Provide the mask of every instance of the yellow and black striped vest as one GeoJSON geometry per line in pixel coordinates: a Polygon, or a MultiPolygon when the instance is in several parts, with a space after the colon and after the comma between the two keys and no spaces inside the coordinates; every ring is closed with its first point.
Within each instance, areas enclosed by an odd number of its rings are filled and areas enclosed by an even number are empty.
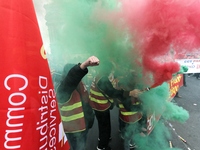
{"type": "Polygon", "coordinates": [[[93,109],[99,111],[104,111],[108,109],[110,109],[108,108],[112,105],[110,104],[113,103],[113,99],[111,98],[107,95],[101,91],[100,90],[97,86],[98,81],[102,78],[96,77],[95,77],[91,86],[90,91],[89,100],[90,98],[90,104],[93,109]]]}
{"type": "Polygon", "coordinates": [[[63,124],[65,133],[73,133],[83,131],[87,128],[86,127],[85,123],[83,110],[82,105],[80,94],[76,91],[78,90],[74,90],[69,100],[65,103],[61,105],[59,104],[60,109],[61,117],[63,124]]]}

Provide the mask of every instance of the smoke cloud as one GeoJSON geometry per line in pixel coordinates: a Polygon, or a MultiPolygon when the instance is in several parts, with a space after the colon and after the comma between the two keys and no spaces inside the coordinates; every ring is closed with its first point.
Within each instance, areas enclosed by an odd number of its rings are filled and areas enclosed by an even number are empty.
{"type": "MultiPolygon", "coordinates": [[[[46,14],[45,18],[49,33],[51,53],[48,57],[49,59],[50,67],[57,71],[63,70],[65,63],[76,63],[84,61],[88,56],[95,55],[100,59],[100,66],[95,68],[98,71],[110,72],[110,67],[106,66],[108,61],[114,63],[116,68],[118,68],[118,75],[126,75],[127,71],[133,71],[136,75],[134,81],[129,81],[137,84],[137,88],[143,89],[148,86],[153,88],[149,91],[144,93],[139,97],[142,101],[144,114],[151,113],[157,116],[163,113],[162,117],[167,120],[177,121],[183,123],[188,119],[189,115],[187,111],[173,103],[168,101],[169,97],[169,87],[166,81],[168,81],[181,69],[178,63],[174,62],[174,54],[194,51],[200,47],[200,23],[196,18],[200,17],[199,1],[195,0],[190,1],[184,0],[137,0],[133,1],[129,0],[107,0],[103,1],[99,0],[52,0],[50,4],[45,5],[46,14]]],[[[165,141],[170,136],[168,130],[161,121],[156,126],[153,133],[146,137],[141,138],[141,134],[135,134],[134,139],[141,150],[168,150],[169,144],[165,141]]],[[[176,147],[172,149],[178,150],[176,147]]]]}

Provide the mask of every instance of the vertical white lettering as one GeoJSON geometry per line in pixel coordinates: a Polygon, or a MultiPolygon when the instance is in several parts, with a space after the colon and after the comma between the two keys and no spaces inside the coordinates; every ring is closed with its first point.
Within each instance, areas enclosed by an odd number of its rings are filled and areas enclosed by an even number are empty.
{"type": "Polygon", "coordinates": [[[16,116],[12,115],[11,116],[11,112],[13,112],[13,111],[17,112],[21,111],[25,109],[24,107],[20,108],[8,108],[7,116],[8,118],[6,122],[6,125],[9,127],[19,127],[23,126],[23,123],[15,123],[14,125],[14,122],[18,121],[17,120],[17,119],[21,119],[24,118],[24,115],[14,115],[16,116]],[[13,123],[11,123],[12,121],[13,123]]]}
{"type": "Polygon", "coordinates": [[[45,89],[47,88],[48,84],[47,78],[43,76],[39,76],[39,84],[40,88],[45,89]]]}
{"type": "Polygon", "coordinates": [[[9,91],[14,91],[12,94],[11,92],[7,99],[10,105],[9,107],[8,105],[7,119],[5,123],[6,123],[7,129],[4,131],[6,132],[4,136],[5,139],[4,144],[5,149],[20,149],[21,147],[20,142],[22,139],[22,134],[21,134],[23,127],[23,120],[22,120],[24,117],[23,112],[25,109],[25,107],[22,107],[26,101],[27,98],[25,94],[20,91],[22,91],[26,89],[28,85],[28,81],[26,77],[22,75],[18,74],[12,74],[8,76],[7,76],[4,81],[4,87],[9,91]],[[21,84],[15,84],[19,82],[21,84]]]}
{"type": "Polygon", "coordinates": [[[23,79],[25,83],[24,86],[23,85],[20,89],[19,87],[19,91],[21,91],[25,89],[28,85],[28,81],[26,77],[22,75],[18,74],[13,74],[8,76],[7,76],[4,81],[4,86],[5,86],[7,90],[11,90],[11,88],[12,87],[8,86],[8,80],[14,78],[16,82],[17,77],[18,78],[23,79]]]}
{"type": "Polygon", "coordinates": [[[11,105],[15,106],[19,106],[25,103],[26,99],[26,95],[23,93],[15,92],[17,93],[13,93],[9,96],[8,100],[11,105]],[[16,101],[18,100],[19,101],[20,97],[24,98],[21,100],[23,101],[17,102],[13,102],[15,101],[12,99],[16,99],[16,101]]]}
{"type": "Polygon", "coordinates": [[[16,137],[17,133],[22,132],[22,129],[17,129],[19,130],[6,130],[5,138],[6,140],[4,143],[4,147],[7,149],[16,149],[21,147],[21,145],[16,145],[18,144],[14,145],[8,143],[13,142],[14,142],[18,141],[22,139],[21,137],[16,137]],[[16,136],[12,136],[11,134],[14,134],[16,136]],[[10,137],[8,136],[10,135],[10,137]]]}

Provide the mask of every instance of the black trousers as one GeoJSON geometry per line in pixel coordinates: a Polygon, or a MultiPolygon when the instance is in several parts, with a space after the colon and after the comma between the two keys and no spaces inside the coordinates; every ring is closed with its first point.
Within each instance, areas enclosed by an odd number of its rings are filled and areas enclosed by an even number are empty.
{"type": "Polygon", "coordinates": [[[110,115],[110,111],[109,109],[105,111],[96,111],[95,109],[95,114],[98,122],[99,136],[99,142],[98,147],[100,148],[104,148],[108,147],[110,136],[111,138],[111,126],[110,115]]]}

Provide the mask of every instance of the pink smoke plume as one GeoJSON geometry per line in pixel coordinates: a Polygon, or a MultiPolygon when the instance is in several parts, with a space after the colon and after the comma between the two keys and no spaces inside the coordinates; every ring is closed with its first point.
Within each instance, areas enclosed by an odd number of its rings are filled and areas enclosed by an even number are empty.
{"type": "Polygon", "coordinates": [[[137,43],[136,47],[139,50],[142,57],[142,64],[145,72],[149,71],[153,73],[154,83],[153,87],[160,84],[165,81],[170,80],[173,74],[179,71],[179,66],[176,62],[172,62],[162,63],[156,60],[156,56],[157,57],[163,56],[169,52],[171,47],[177,53],[186,50],[186,52],[190,52],[200,47],[200,20],[197,18],[200,18],[200,10],[199,8],[200,4],[200,0],[133,0],[118,0],[121,2],[122,10],[119,17],[124,18],[125,22],[134,38],[134,43],[137,43]]]}

